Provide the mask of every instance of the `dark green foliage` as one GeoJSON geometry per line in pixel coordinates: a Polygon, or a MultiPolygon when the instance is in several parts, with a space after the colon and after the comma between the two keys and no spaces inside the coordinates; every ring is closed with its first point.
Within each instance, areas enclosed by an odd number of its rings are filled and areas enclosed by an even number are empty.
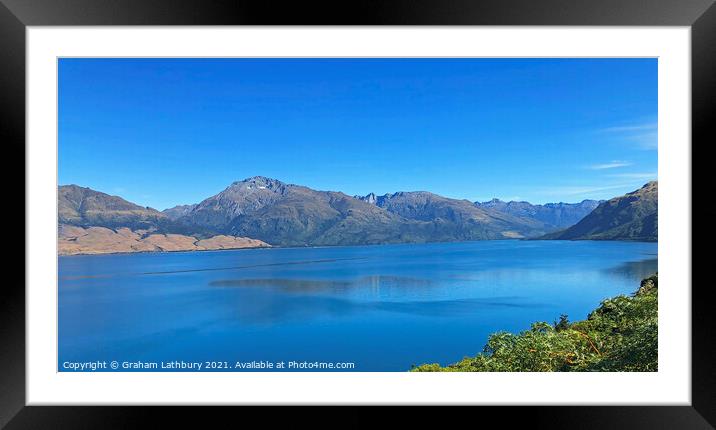
{"type": "Polygon", "coordinates": [[[569,328],[569,323],[568,316],[565,314],[561,314],[560,317],[559,322],[555,321],[554,326],[555,331],[561,331],[565,330],[569,328]]]}
{"type": "Polygon", "coordinates": [[[586,320],[570,323],[564,314],[552,325],[545,322],[534,323],[530,329],[517,334],[502,332],[491,335],[482,353],[474,357],[468,357],[457,363],[443,367],[438,364],[427,364],[415,367],[411,371],[485,371],[489,372],[546,371],[657,371],[658,359],[658,278],[656,274],[643,280],[639,289],[631,296],[619,296],[603,301],[598,308],[588,315],[586,320]]]}

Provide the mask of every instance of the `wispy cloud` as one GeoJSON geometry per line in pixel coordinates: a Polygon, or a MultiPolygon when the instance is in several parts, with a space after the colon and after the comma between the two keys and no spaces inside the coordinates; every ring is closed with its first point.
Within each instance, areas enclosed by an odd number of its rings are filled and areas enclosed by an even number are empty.
{"type": "Polygon", "coordinates": [[[551,188],[543,191],[544,194],[557,196],[566,195],[570,196],[575,195],[588,195],[605,191],[623,188],[628,188],[634,186],[634,183],[622,183],[618,184],[603,186],[560,186],[551,188]]]}
{"type": "Polygon", "coordinates": [[[593,170],[601,170],[617,168],[631,166],[631,163],[624,161],[619,161],[615,160],[608,163],[596,164],[588,166],[587,168],[593,170]]]}
{"type": "Polygon", "coordinates": [[[601,129],[600,132],[612,135],[634,143],[639,149],[650,150],[655,150],[658,146],[658,123],[655,121],[648,122],[608,127],[601,129]]]}
{"type": "Polygon", "coordinates": [[[608,132],[620,133],[623,132],[634,132],[650,130],[656,130],[657,125],[654,121],[649,123],[640,124],[634,125],[630,125],[610,127],[605,128],[601,131],[608,132]]]}
{"type": "Polygon", "coordinates": [[[641,133],[626,137],[630,141],[634,142],[640,149],[650,150],[654,150],[658,149],[658,132],[654,131],[655,132],[641,133]]]}
{"type": "Polygon", "coordinates": [[[638,173],[625,173],[613,174],[607,175],[611,178],[627,179],[648,181],[657,179],[657,172],[640,172],[638,173]]]}

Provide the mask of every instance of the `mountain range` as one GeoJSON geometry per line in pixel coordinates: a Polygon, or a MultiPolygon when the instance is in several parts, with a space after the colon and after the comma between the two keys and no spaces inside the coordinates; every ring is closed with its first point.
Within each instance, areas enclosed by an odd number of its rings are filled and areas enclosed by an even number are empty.
{"type": "Polygon", "coordinates": [[[301,185],[289,184],[274,179],[257,176],[233,183],[215,196],[209,197],[178,217],[174,215],[186,209],[172,208],[163,212],[185,227],[193,226],[219,233],[256,238],[271,244],[285,246],[346,245],[495,239],[532,237],[551,231],[533,219],[517,217],[497,211],[480,208],[466,200],[451,199],[427,192],[404,192],[396,193],[385,199],[386,204],[381,206],[335,191],[318,191],[301,185]]]}
{"type": "Polygon", "coordinates": [[[655,180],[635,191],[622,196],[613,198],[601,204],[576,224],[564,230],[545,235],[542,239],[571,240],[617,240],[658,241],[658,184],[655,180]]]}
{"type": "Polygon", "coordinates": [[[110,195],[75,185],[59,186],[58,193],[58,223],[83,227],[102,226],[110,228],[119,227],[128,227],[132,229],[148,229],[152,228],[160,230],[167,228],[171,229],[172,222],[167,216],[152,208],[140,206],[125,200],[119,197],[110,195]]]}
{"type": "Polygon", "coordinates": [[[213,235],[208,231],[198,227],[175,222],[171,217],[152,208],[139,206],[126,200],[87,188],[74,185],[58,187],[58,253],[62,255],[128,252],[177,251],[226,249],[270,246],[264,242],[248,238],[219,235],[213,235]]]}
{"type": "MultiPolygon", "coordinates": [[[[121,252],[161,250],[212,249],[254,246],[300,246],[443,242],[519,238],[580,238],[581,230],[572,233],[568,227],[611,202],[583,201],[579,203],[554,203],[535,205],[525,202],[505,202],[495,199],[483,203],[449,198],[425,191],[399,192],[382,195],[351,196],[335,191],[321,191],[265,177],[257,176],[232,183],[223,191],[196,204],[178,206],[161,211],[137,205],[118,197],[74,185],[60,186],[58,194],[58,216],[61,247],[71,253],[80,253],[98,248],[124,250],[107,252],[121,252]]],[[[619,238],[620,231],[638,237],[633,226],[608,234],[603,237],[619,238]]],[[[614,211],[601,209],[605,216],[593,221],[594,226],[602,224],[614,211]]],[[[636,215],[644,215],[639,211],[631,211],[636,215]]]]}
{"type": "MultiPolygon", "coordinates": [[[[492,213],[497,212],[525,220],[532,220],[540,230],[558,230],[575,224],[604,201],[584,200],[579,203],[549,203],[542,205],[536,205],[523,201],[513,201],[505,202],[495,198],[486,202],[474,202],[474,206],[492,213]]],[[[449,199],[427,192],[400,192],[378,196],[373,193],[363,196],[353,196],[356,198],[385,209],[410,217],[417,216],[426,219],[431,219],[436,215],[435,211],[436,207],[457,206],[463,208],[470,204],[464,200],[449,199]],[[429,205],[421,204],[420,200],[424,201],[431,200],[433,204],[429,205]]]]}
{"type": "Polygon", "coordinates": [[[513,201],[507,202],[497,199],[493,199],[486,202],[474,202],[479,207],[493,209],[516,216],[530,218],[537,220],[544,223],[545,227],[554,230],[566,228],[575,224],[594,210],[600,204],[605,201],[588,200],[584,200],[578,203],[549,203],[542,205],[535,205],[522,201],[513,201]]]}

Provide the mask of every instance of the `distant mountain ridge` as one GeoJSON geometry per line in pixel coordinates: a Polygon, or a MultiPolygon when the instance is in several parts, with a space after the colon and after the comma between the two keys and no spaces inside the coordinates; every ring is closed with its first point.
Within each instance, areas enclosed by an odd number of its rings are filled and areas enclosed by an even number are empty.
{"type": "Polygon", "coordinates": [[[58,251],[59,255],[112,253],[121,252],[183,251],[244,248],[251,247],[268,247],[267,243],[249,238],[213,234],[204,228],[184,222],[179,223],[166,214],[152,208],[139,206],[122,198],[75,185],[58,186],[58,251]]]}
{"type": "Polygon", "coordinates": [[[475,202],[476,207],[489,208],[516,216],[534,219],[544,223],[548,228],[559,229],[565,228],[575,224],[589,214],[603,201],[589,200],[584,200],[578,203],[549,203],[541,205],[536,205],[521,201],[513,201],[507,202],[497,199],[493,199],[486,202],[475,202]]]}
{"type": "Polygon", "coordinates": [[[597,207],[600,201],[590,200],[584,200],[579,203],[549,203],[542,205],[535,205],[521,201],[514,201],[506,202],[496,199],[485,202],[470,202],[466,200],[449,199],[432,193],[424,192],[400,192],[378,196],[373,193],[363,196],[353,197],[409,218],[428,219],[438,216],[446,217],[453,219],[461,214],[476,212],[470,210],[469,206],[473,206],[484,211],[494,217],[501,217],[507,221],[515,221],[515,219],[532,226],[535,231],[539,230],[549,232],[561,229],[575,224],[597,207]],[[446,207],[451,207],[449,214],[445,211],[446,207]],[[428,204],[426,200],[432,200],[432,204],[428,204]]]}
{"type": "Polygon", "coordinates": [[[658,241],[658,181],[652,181],[637,190],[620,197],[616,197],[602,203],[578,223],[564,230],[545,235],[542,239],[571,240],[617,240],[658,241]]]}
{"type": "MultiPolygon", "coordinates": [[[[648,212],[643,217],[643,233],[633,223],[626,227],[619,223],[610,226],[615,232],[601,232],[596,229],[582,231],[586,220],[592,225],[608,223],[606,218],[627,209],[615,199],[605,202],[586,200],[579,203],[553,203],[537,206],[526,202],[503,202],[497,199],[482,203],[449,198],[425,191],[401,192],[382,195],[351,196],[335,191],[321,191],[260,176],[256,176],[232,183],[222,191],[196,204],[182,205],[161,211],[137,205],[118,197],[74,185],[60,186],[58,190],[58,224],[75,227],[60,229],[65,249],[74,252],[92,252],[94,248],[142,250],[213,249],[252,246],[313,246],[464,241],[518,238],[580,238],[585,235],[589,237],[639,240],[653,237],[648,231],[652,222],[648,212]],[[575,226],[554,232],[574,222],[575,226]]],[[[633,212],[638,215],[652,207],[647,205],[633,212]]]]}
{"type": "Polygon", "coordinates": [[[545,232],[538,223],[475,207],[470,201],[450,199],[427,192],[401,192],[384,199],[387,204],[383,207],[334,191],[319,191],[303,186],[284,183],[275,179],[258,176],[233,183],[223,191],[202,201],[191,211],[176,221],[196,225],[219,232],[256,238],[271,244],[286,246],[325,245],[346,245],[494,239],[535,236],[545,232]]]}
{"type": "Polygon", "coordinates": [[[163,210],[162,213],[172,220],[175,220],[187,214],[193,210],[198,204],[190,204],[188,205],[179,205],[163,210]]]}
{"type": "Polygon", "coordinates": [[[471,222],[485,222],[503,226],[505,230],[504,237],[526,237],[537,234],[538,231],[548,231],[542,223],[532,219],[516,216],[489,208],[482,208],[467,200],[452,199],[424,191],[416,191],[414,192],[398,192],[381,196],[376,196],[372,193],[365,196],[355,196],[355,198],[411,220],[440,222],[445,224],[450,223],[456,226],[471,222]],[[513,230],[509,231],[512,225],[513,230]]]}
{"type": "Polygon", "coordinates": [[[148,207],[143,207],[127,201],[118,196],[114,196],[87,188],[74,185],[67,185],[58,187],[58,223],[83,227],[102,226],[111,228],[118,227],[127,227],[133,229],[150,229],[161,230],[174,228],[170,219],[165,215],[155,209],[148,207]]]}

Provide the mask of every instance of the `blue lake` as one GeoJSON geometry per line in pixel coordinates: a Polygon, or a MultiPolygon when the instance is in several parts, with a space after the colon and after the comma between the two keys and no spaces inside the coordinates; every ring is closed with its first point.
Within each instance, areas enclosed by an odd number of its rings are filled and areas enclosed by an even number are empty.
{"type": "Polygon", "coordinates": [[[657,271],[657,243],[564,241],[514,241],[449,243],[346,247],[264,249],[200,252],[158,253],[59,257],[59,337],[58,370],[63,371],[63,363],[99,361],[138,362],[228,362],[231,372],[236,362],[354,362],[354,371],[407,371],[412,364],[435,363],[447,364],[480,352],[490,333],[503,330],[517,332],[528,328],[533,321],[554,321],[564,312],[572,320],[582,319],[605,298],[635,291],[642,277],[657,271]]]}

